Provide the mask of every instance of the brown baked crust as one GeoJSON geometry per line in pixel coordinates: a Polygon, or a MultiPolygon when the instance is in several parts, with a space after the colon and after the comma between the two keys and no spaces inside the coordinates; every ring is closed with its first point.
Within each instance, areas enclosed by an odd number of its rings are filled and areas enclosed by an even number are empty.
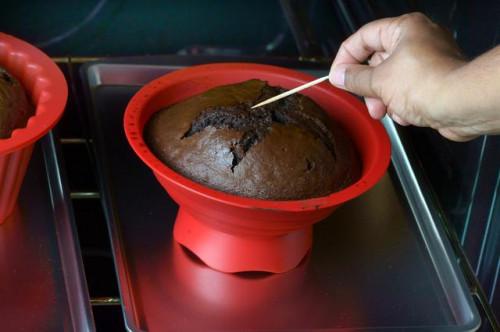
{"type": "Polygon", "coordinates": [[[13,129],[25,127],[29,118],[34,112],[33,108],[28,99],[22,86],[16,78],[11,75],[4,69],[0,67],[0,139],[4,139],[10,137],[13,129]]]}
{"type": "Polygon", "coordinates": [[[250,80],[241,83],[217,87],[155,113],[148,122],[144,131],[145,140],[157,157],[174,170],[193,180],[218,190],[242,196],[264,199],[281,200],[303,199],[324,196],[344,188],[359,178],[360,164],[351,142],[338,125],[331,122],[318,105],[309,98],[299,94],[288,97],[280,101],[253,110],[249,108],[257,102],[284,91],[259,80],[250,80]]]}

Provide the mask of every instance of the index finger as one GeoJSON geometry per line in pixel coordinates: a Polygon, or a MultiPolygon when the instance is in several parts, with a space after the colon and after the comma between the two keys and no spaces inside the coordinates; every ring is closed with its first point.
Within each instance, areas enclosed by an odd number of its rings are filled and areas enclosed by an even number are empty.
{"type": "Polygon", "coordinates": [[[397,22],[402,18],[399,17],[394,17],[390,18],[385,18],[370,22],[362,27],[342,43],[339,49],[335,59],[332,65],[332,68],[339,64],[360,64],[366,61],[373,53],[378,51],[383,52],[390,52],[394,48],[397,38],[398,26],[397,22]]]}

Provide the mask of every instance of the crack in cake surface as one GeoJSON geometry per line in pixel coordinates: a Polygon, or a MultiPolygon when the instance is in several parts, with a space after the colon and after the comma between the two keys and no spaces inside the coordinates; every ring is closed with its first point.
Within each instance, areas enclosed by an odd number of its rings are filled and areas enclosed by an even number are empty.
{"type": "MultiPolygon", "coordinates": [[[[243,135],[237,143],[231,145],[230,150],[233,156],[231,167],[231,171],[234,172],[235,167],[240,163],[250,149],[264,138],[274,123],[293,125],[298,127],[312,134],[324,144],[331,153],[334,159],[336,159],[333,137],[326,125],[318,118],[302,113],[295,109],[294,105],[300,104],[298,97],[293,95],[283,100],[257,108],[252,109],[253,102],[246,102],[228,106],[213,106],[208,108],[203,111],[192,121],[189,129],[182,135],[181,140],[192,136],[208,127],[213,127],[217,129],[229,129],[243,131],[243,135]]],[[[269,87],[264,87],[257,99],[256,103],[285,91],[284,89],[269,87]]]]}

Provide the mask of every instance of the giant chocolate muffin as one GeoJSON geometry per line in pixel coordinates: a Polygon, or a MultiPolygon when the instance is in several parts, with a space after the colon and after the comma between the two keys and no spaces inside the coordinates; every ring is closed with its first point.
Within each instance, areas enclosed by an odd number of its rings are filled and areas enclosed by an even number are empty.
{"type": "Polygon", "coordinates": [[[255,198],[275,200],[293,200],[324,196],[348,186],[359,178],[360,163],[352,144],[342,129],[330,120],[317,104],[307,97],[297,94],[259,108],[250,109],[258,102],[282,92],[281,88],[269,86],[266,82],[259,80],[250,80],[241,83],[217,87],[156,112],[147,123],[144,134],[147,144],[157,157],[174,170],[195,181],[215,189],[238,195],[255,198]]]}
{"type": "Polygon", "coordinates": [[[4,69],[0,67],[0,139],[8,138],[14,129],[23,127],[27,124],[28,119],[33,113],[33,108],[28,100],[28,99],[22,86],[17,79],[12,76],[4,69]]]}

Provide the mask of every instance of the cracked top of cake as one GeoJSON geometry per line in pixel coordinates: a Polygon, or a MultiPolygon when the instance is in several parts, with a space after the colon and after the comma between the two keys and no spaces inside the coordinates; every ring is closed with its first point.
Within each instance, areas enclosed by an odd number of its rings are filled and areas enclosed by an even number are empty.
{"type": "Polygon", "coordinates": [[[255,109],[250,108],[258,102],[285,91],[278,87],[273,87],[260,80],[250,80],[245,82],[218,87],[156,112],[145,126],[144,135],[146,142],[155,155],[172,169],[197,182],[228,193],[254,198],[276,200],[294,200],[324,196],[342,189],[357,180],[360,174],[360,163],[351,142],[342,129],[330,120],[317,104],[307,97],[297,94],[255,109]]]}

